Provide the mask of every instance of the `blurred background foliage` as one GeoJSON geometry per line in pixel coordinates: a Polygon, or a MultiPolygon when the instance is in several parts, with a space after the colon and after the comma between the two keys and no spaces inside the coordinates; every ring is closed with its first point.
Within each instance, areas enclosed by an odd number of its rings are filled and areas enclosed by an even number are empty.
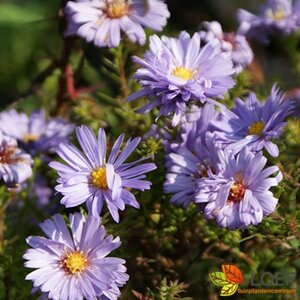
{"type": "MultiPolygon", "coordinates": [[[[1,0],[0,5],[0,67],[1,105],[7,104],[27,94],[33,82],[43,69],[52,62],[59,60],[63,46],[62,35],[62,28],[60,2],[56,0],[43,2],[35,0],[24,1],[14,0],[1,0]]],[[[175,34],[180,30],[186,30],[193,32],[199,29],[199,24],[205,20],[218,20],[223,26],[226,31],[236,30],[237,25],[235,16],[237,8],[242,7],[253,11],[257,11],[258,4],[262,2],[257,0],[252,1],[234,0],[187,0],[183,1],[169,0],[168,5],[171,12],[171,18],[165,31],[170,34],[175,34]]],[[[255,45],[257,61],[253,66],[258,83],[271,85],[275,80],[290,88],[296,86],[298,82],[293,73],[291,66],[295,61],[287,59],[287,52],[293,52],[298,46],[298,39],[286,38],[279,41],[282,47],[278,47],[275,42],[265,49],[259,45],[255,45]],[[281,75],[285,71],[284,82],[281,75]]],[[[102,51],[90,45],[86,49],[89,61],[95,72],[99,72],[101,61],[99,55],[93,55],[102,51]]],[[[99,81],[99,77],[87,73],[84,79],[91,84],[99,81]]]]}
{"type": "MultiPolygon", "coordinates": [[[[273,190],[280,199],[278,211],[260,225],[246,230],[231,231],[217,227],[213,221],[207,223],[192,205],[187,210],[169,205],[169,196],[163,194],[162,187],[164,176],[162,141],[149,138],[140,145],[137,157],[151,154],[159,168],[148,177],[153,183],[153,190],[137,195],[142,209],[128,208],[123,214],[119,225],[113,223],[107,213],[102,219],[111,234],[120,235],[123,245],[114,254],[126,258],[131,281],[123,288],[122,299],[159,300],[185,299],[214,300],[219,298],[219,289],[209,282],[208,272],[219,270],[223,261],[236,263],[243,271],[245,279],[243,287],[249,287],[250,273],[260,274],[264,272],[293,272],[296,278],[290,288],[297,288],[300,267],[299,246],[299,217],[300,121],[292,117],[279,144],[281,153],[277,160],[269,158],[270,164],[279,164],[284,174],[284,179],[279,188],[273,190]]],[[[88,124],[96,130],[101,126],[106,128],[112,142],[122,131],[128,136],[141,136],[148,131],[155,118],[155,113],[140,116],[133,111],[143,100],[128,104],[124,100],[128,94],[139,87],[130,77],[136,70],[129,57],[134,53],[141,56],[147,45],[143,48],[124,42],[123,46],[113,50],[98,49],[75,38],[65,43],[62,37],[63,27],[61,5],[60,1],[16,0],[1,0],[0,6],[0,105],[2,110],[9,105],[28,112],[35,108],[44,106],[49,114],[62,114],[78,124],[88,124]],[[61,91],[60,81],[64,79],[71,79],[71,90],[61,91]],[[68,58],[68,64],[64,65],[66,43],[72,43],[73,51],[68,58]],[[59,98],[60,106],[55,103],[59,98]]],[[[23,268],[22,254],[26,248],[25,236],[41,233],[36,224],[55,212],[68,213],[59,203],[59,195],[53,197],[51,204],[42,208],[38,207],[30,188],[32,181],[27,189],[16,195],[9,193],[2,186],[0,192],[0,299],[9,300],[35,299],[30,295],[31,283],[23,280],[28,271],[23,268]]],[[[288,37],[275,37],[267,47],[252,43],[256,59],[247,71],[238,77],[238,84],[227,96],[225,100],[230,106],[233,98],[246,94],[251,88],[262,96],[267,96],[275,80],[284,91],[300,87],[300,72],[299,33],[288,37]]],[[[255,12],[262,1],[224,0],[168,0],[168,5],[171,12],[171,18],[163,33],[175,35],[181,30],[198,31],[200,22],[208,20],[218,20],[226,31],[237,30],[236,13],[239,6],[255,12]]],[[[231,299],[297,299],[296,295],[236,295],[231,299]]],[[[35,169],[47,176],[50,185],[54,186],[56,174],[36,157],[35,169]]],[[[157,125],[162,126],[166,120],[160,119],[157,125]]]]}

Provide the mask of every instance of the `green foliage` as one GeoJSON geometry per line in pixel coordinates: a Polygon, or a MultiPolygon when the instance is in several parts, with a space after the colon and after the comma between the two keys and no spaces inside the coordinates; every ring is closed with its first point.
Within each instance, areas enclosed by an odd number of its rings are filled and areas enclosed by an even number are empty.
{"type": "Polygon", "coordinates": [[[174,282],[170,281],[168,285],[167,280],[165,277],[161,282],[161,284],[155,291],[149,290],[147,292],[145,296],[138,292],[134,291],[133,292],[133,293],[137,299],[144,300],[191,300],[192,298],[185,297],[181,297],[181,294],[186,293],[185,289],[187,285],[183,283],[179,283],[178,281],[174,281],[174,282]]]}

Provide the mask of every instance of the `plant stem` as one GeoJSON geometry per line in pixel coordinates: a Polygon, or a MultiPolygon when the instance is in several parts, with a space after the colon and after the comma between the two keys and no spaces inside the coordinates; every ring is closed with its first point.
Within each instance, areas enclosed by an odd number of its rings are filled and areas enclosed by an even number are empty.
{"type": "Polygon", "coordinates": [[[121,94],[122,100],[127,98],[128,97],[130,92],[129,89],[126,73],[126,67],[125,69],[127,56],[124,52],[123,49],[124,48],[120,45],[117,49],[117,56],[119,71],[120,80],[120,84],[121,94]]]}

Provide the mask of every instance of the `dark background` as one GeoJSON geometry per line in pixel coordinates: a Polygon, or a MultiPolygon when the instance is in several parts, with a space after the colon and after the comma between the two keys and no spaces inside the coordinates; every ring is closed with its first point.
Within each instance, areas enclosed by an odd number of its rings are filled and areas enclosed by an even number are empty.
{"type": "MultiPolygon", "coordinates": [[[[59,11],[60,1],[20,0],[1,0],[0,5],[0,103],[3,106],[24,96],[30,87],[32,81],[55,59],[59,57],[62,45],[62,24],[59,11]]],[[[237,9],[241,7],[254,12],[258,11],[259,4],[263,1],[225,0],[168,0],[168,5],[171,12],[171,18],[164,32],[175,35],[181,30],[187,30],[191,33],[198,30],[201,22],[207,20],[218,20],[226,31],[232,31],[237,29],[236,15],[237,9]]],[[[284,87],[295,87],[298,83],[294,76],[289,72],[291,62],[286,60],[286,54],[282,49],[278,52],[276,44],[265,48],[257,44],[253,45],[258,62],[254,71],[257,76],[257,81],[268,86],[275,81],[280,82],[284,72],[284,87]]]]}

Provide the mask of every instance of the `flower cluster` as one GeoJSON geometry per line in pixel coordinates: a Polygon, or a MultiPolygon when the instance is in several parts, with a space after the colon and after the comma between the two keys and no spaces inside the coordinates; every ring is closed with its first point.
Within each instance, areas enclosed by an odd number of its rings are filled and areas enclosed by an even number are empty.
{"type": "Polygon", "coordinates": [[[240,22],[239,33],[259,40],[265,43],[269,42],[269,36],[278,32],[284,35],[290,34],[292,32],[300,28],[300,1],[296,0],[268,0],[267,4],[262,5],[259,15],[255,15],[241,8],[238,12],[238,21],[240,22]]]}
{"type": "Polygon", "coordinates": [[[149,98],[150,102],[137,111],[145,114],[159,105],[159,116],[163,115],[167,116],[173,113],[172,125],[176,126],[185,112],[187,104],[193,100],[204,102],[210,101],[210,97],[222,98],[227,91],[234,86],[234,81],[232,78],[234,71],[231,59],[223,55],[219,46],[214,43],[209,43],[201,48],[200,34],[196,33],[191,37],[187,32],[181,32],[178,39],[164,36],[160,38],[155,35],[150,37],[150,48],[145,54],[144,59],[134,57],[134,61],[143,67],[137,71],[135,77],[142,86],[141,90],[131,95],[128,100],[131,101],[137,98],[145,96],[149,98]]]}
{"type": "Polygon", "coordinates": [[[128,140],[122,152],[120,150],[123,143],[124,135],[120,136],[113,145],[108,159],[106,159],[107,147],[106,135],[104,129],[99,129],[98,138],[96,138],[91,128],[86,126],[76,127],[77,138],[84,154],[71,143],[60,143],[55,151],[68,165],[57,162],[51,162],[50,166],[56,170],[60,176],[56,190],[64,194],[61,203],[68,207],[74,207],[86,202],[89,212],[87,220],[80,212],[69,216],[72,237],[65,222],[61,215],[54,215],[52,220],[47,220],[40,225],[47,237],[29,237],[26,242],[33,248],[26,251],[24,257],[27,261],[24,266],[37,269],[29,274],[25,279],[34,281],[34,292],[41,289],[43,296],[53,299],[72,300],[89,299],[114,300],[118,298],[120,294],[119,287],[123,286],[128,279],[124,265],[125,261],[121,259],[112,257],[106,257],[110,252],[120,246],[119,238],[113,239],[112,236],[105,237],[106,233],[103,226],[99,227],[100,223],[100,214],[105,201],[114,221],[119,222],[118,210],[124,210],[126,204],[139,208],[139,204],[132,193],[128,189],[146,190],[150,188],[151,183],[144,180],[146,173],[157,168],[153,163],[146,163],[138,164],[145,158],[125,164],[126,160],[138,145],[140,138],[128,140]]]}
{"type": "Polygon", "coordinates": [[[221,47],[223,53],[231,58],[236,74],[240,73],[244,68],[252,62],[253,58],[253,52],[246,39],[245,36],[238,33],[231,32],[229,33],[224,33],[220,23],[216,21],[210,22],[203,22],[202,26],[204,30],[200,31],[200,35],[203,41],[207,43],[211,42],[215,43],[221,47]]]}
{"type": "MultiPolygon", "coordinates": [[[[141,86],[140,90],[132,93],[127,100],[131,101],[145,96],[149,102],[136,111],[142,113],[152,112],[158,117],[171,117],[171,124],[165,122],[163,126],[152,124],[151,129],[144,136],[143,150],[148,147],[147,153],[137,160],[129,160],[141,141],[138,137],[129,139],[125,144],[123,133],[112,144],[104,129],[100,128],[96,135],[91,127],[84,125],[77,127],[60,118],[47,119],[43,109],[34,112],[29,116],[12,109],[0,113],[0,179],[10,188],[22,187],[31,175],[34,161],[45,162],[58,174],[55,190],[62,195],[60,203],[67,208],[81,208],[81,212],[70,214],[68,223],[61,214],[56,214],[39,225],[46,236],[29,236],[26,241],[30,247],[24,254],[25,267],[35,269],[25,278],[33,282],[32,294],[41,291],[41,299],[80,300],[116,300],[121,294],[120,289],[129,279],[124,259],[107,256],[121,245],[120,239],[107,235],[100,216],[106,208],[115,222],[120,223],[120,211],[124,211],[126,206],[140,208],[137,191],[150,190],[152,183],[146,179],[146,174],[157,168],[155,164],[147,161],[164,147],[166,174],[163,186],[164,192],[172,194],[170,203],[186,207],[193,202],[206,219],[215,219],[219,226],[231,229],[245,228],[261,223],[263,218],[275,211],[278,201],[270,189],[282,181],[282,174],[278,166],[271,165],[264,153],[276,158],[279,154],[279,148],[276,143],[286,124],[286,118],[292,114],[294,107],[286,96],[274,85],[268,98],[262,103],[252,91],[245,99],[236,98],[232,108],[228,108],[218,100],[231,97],[230,89],[235,85],[236,75],[252,62],[254,56],[245,36],[259,36],[266,42],[269,35],[277,31],[288,34],[300,26],[300,1],[269,0],[258,17],[240,9],[238,14],[240,25],[238,32],[225,33],[217,21],[203,23],[203,30],[192,35],[182,31],[177,38],[153,35],[149,37],[150,45],[143,58],[133,55],[133,61],[140,66],[133,77],[141,86]],[[78,144],[69,142],[69,137],[75,129],[78,144]],[[84,203],[88,209],[86,215],[81,207],[84,203]],[[60,160],[53,159],[56,153],[60,160]]],[[[117,47],[121,42],[122,31],[133,43],[146,44],[145,27],[161,32],[170,15],[164,0],[75,0],[66,2],[64,9],[67,26],[66,35],[77,35],[100,47],[117,47]]],[[[42,172],[37,168],[33,180],[34,192],[39,198],[39,204],[48,203],[53,192],[42,172]]],[[[122,70],[123,60],[116,68],[107,61],[113,69],[119,69],[120,77],[126,76],[126,69],[122,70]]],[[[121,77],[121,84],[126,86],[129,96],[131,84],[121,77]]]]}
{"type": "Polygon", "coordinates": [[[117,47],[120,43],[122,30],[132,42],[143,45],[146,40],[146,36],[143,27],[151,28],[156,31],[161,31],[166,24],[167,18],[169,18],[170,14],[166,5],[162,0],[151,0],[147,1],[139,0],[78,0],[74,1],[69,1],[66,6],[65,11],[68,21],[68,27],[65,35],[78,35],[84,38],[89,42],[93,42],[97,47],[117,47]]]}
{"type": "Polygon", "coordinates": [[[164,185],[165,191],[174,194],[171,199],[172,203],[186,206],[192,202],[198,205],[200,210],[204,211],[204,216],[209,219],[216,218],[218,225],[232,229],[245,228],[252,224],[256,225],[261,222],[263,217],[273,212],[278,201],[269,190],[272,186],[277,186],[281,179],[281,174],[277,166],[265,168],[267,161],[262,152],[264,148],[273,156],[277,156],[279,151],[277,145],[270,140],[279,136],[285,124],[284,120],[291,112],[293,107],[290,102],[284,101],[285,97],[280,93],[278,89],[274,86],[269,97],[263,104],[259,103],[254,93],[250,94],[246,101],[235,99],[236,106],[230,110],[223,107],[219,113],[215,111],[214,106],[206,104],[203,108],[196,111],[183,122],[178,140],[170,145],[166,159],[167,173],[164,185]],[[269,177],[274,173],[278,173],[276,177],[269,177]]]}

